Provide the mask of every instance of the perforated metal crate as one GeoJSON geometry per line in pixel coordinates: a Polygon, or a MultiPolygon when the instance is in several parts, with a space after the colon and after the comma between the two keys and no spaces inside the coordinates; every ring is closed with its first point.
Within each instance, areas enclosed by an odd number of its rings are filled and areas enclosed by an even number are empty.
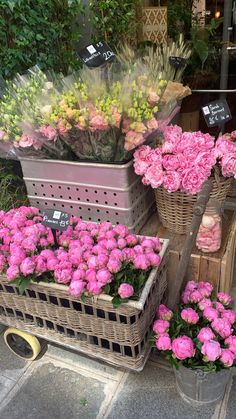
{"type": "Polygon", "coordinates": [[[130,230],[137,232],[141,229],[155,208],[153,191],[142,184],[140,178],[134,173],[132,161],[122,165],[69,162],[50,160],[41,160],[21,159],[23,174],[27,189],[28,196],[31,205],[37,207],[42,211],[46,208],[55,208],[66,211],[73,215],[79,216],[85,220],[98,222],[105,221],[110,221],[114,224],[122,223],[128,226],[130,230]]]}

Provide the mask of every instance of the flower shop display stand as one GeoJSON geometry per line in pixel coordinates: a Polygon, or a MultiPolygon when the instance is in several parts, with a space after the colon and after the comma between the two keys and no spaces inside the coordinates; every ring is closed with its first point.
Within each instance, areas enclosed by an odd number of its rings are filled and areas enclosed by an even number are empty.
{"type": "Polygon", "coordinates": [[[73,162],[50,160],[39,160],[22,158],[21,163],[23,175],[27,190],[28,197],[31,205],[38,208],[42,211],[46,208],[53,208],[67,212],[72,215],[81,217],[85,221],[92,221],[96,222],[105,221],[109,221],[113,224],[125,224],[132,231],[138,233],[147,220],[155,208],[153,191],[142,184],[140,177],[134,173],[133,164],[132,160],[124,165],[112,164],[73,162]]]}
{"type": "MultiPolygon", "coordinates": [[[[236,213],[232,211],[226,211],[223,219],[222,232],[222,243],[221,248],[219,251],[212,253],[203,253],[195,247],[193,248],[187,270],[186,278],[197,281],[203,281],[207,280],[213,284],[216,292],[218,291],[229,292],[232,284],[234,272],[234,264],[236,248],[236,213]]],[[[185,235],[180,235],[171,233],[161,225],[159,225],[157,234],[162,237],[170,239],[169,250],[169,257],[167,279],[168,277],[168,287],[171,288],[175,286],[173,282],[175,278],[176,272],[180,259],[186,237],[185,235]]]]}
{"type": "Polygon", "coordinates": [[[152,270],[138,301],[130,301],[114,308],[111,302],[112,297],[102,294],[95,298],[85,298],[83,301],[69,295],[66,286],[59,284],[50,284],[42,282],[37,284],[30,284],[26,289],[23,295],[19,295],[19,290],[17,286],[8,282],[3,275],[0,279],[0,323],[28,332],[36,336],[70,348],[104,361],[116,366],[138,371],[142,370],[148,357],[151,347],[149,339],[152,331],[152,325],[156,310],[163,298],[167,285],[166,277],[168,254],[168,240],[164,238],[160,255],[162,259],[159,267],[152,270]]]}

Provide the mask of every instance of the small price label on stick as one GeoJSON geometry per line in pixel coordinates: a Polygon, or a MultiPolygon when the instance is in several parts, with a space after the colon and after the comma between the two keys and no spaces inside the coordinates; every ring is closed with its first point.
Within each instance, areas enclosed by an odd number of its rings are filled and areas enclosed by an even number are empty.
{"type": "Polygon", "coordinates": [[[53,230],[62,230],[60,231],[66,230],[69,225],[70,221],[70,216],[68,213],[57,210],[51,209],[46,209],[44,212],[42,223],[44,225],[51,228],[53,230]]]}
{"type": "Polygon", "coordinates": [[[99,43],[92,44],[84,48],[78,52],[78,54],[80,58],[85,65],[90,68],[94,68],[102,66],[107,63],[110,62],[115,58],[115,54],[106,42],[102,41],[97,42],[99,43]]]}
{"type": "Polygon", "coordinates": [[[218,100],[211,102],[204,106],[202,108],[203,115],[205,120],[208,127],[212,127],[224,125],[227,122],[232,119],[231,113],[227,102],[225,99],[221,99],[223,100],[218,100]]]}
{"type": "Polygon", "coordinates": [[[186,62],[186,59],[181,57],[175,56],[171,56],[170,55],[169,60],[170,65],[171,65],[176,69],[180,68],[184,66],[186,62]]]}

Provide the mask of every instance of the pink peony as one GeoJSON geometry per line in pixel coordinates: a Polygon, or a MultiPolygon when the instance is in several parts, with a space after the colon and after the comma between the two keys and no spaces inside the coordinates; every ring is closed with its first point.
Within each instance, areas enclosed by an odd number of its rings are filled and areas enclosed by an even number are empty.
{"type": "Polygon", "coordinates": [[[146,255],[142,254],[138,254],[134,259],[133,263],[134,263],[135,268],[138,269],[147,270],[150,265],[150,264],[146,255]]]}
{"type": "Polygon", "coordinates": [[[20,271],[18,266],[11,265],[8,269],[7,268],[6,275],[8,280],[11,281],[15,279],[19,276],[20,276],[20,271]]]}
{"type": "Polygon", "coordinates": [[[219,315],[217,311],[217,310],[212,307],[206,307],[203,311],[203,317],[204,317],[209,321],[211,321],[209,322],[216,320],[214,319],[218,319],[219,315]]]}
{"type": "Polygon", "coordinates": [[[212,323],[211,325],[214,330],[224,339],[230,336],[231,332],[231,325],[227,319],[220,318],[216,318],[212,323]]]}
{"type": "Polygon", "coordinates": [[[21,273],[25,276],[32,274],[33,274],[36,265],[34,260],[30,257],[28,257],[24,259],[20,265],[20,269],[21,273]]]}
{"type": "Polygon", "coordinates": [[[235,152],[231,153],[228,153],[222,157],[220,164],[221,164],[222,172],[223,176],[228,177],[235,177],[236,175],[236,149],[235,152]]]}
{"type": "Polygon", "coordinates": [[[96,280],[94,281],[92,280],[88,282],[87,287],[88,292],[93,295],[97,295],[101,294],[103,285],[96,281],[96,280]]]}
{"type": "Polygon", "coordinates": [[[189,297],[189,301],[195,303],[199,303],[202,299],[203,298],[201,292],[199,290],[195,290],[191,292],[189,297]]]}
{"type": "Polygon", "coordinates": [[[26,148],[32,146],[34,142],[33,138],[30,137],[26,135],[22,135],[19,142],[19,146],[23,148],[26,148]]]}
{"type": "Polygon", "coordinates": [[[57,258],[53,257],[49,258],[48,257],[47,264],[47,269],[50,270],[54,271],[57,266],[59,262],[59,260],[57,258]]]}
{"type": "Polygon", "coordinates": [[[198,289],[201,293],[204,298],[206,298],[210,297],[211,294],[213,290],[213,285],[211,283],[202,281],[198,283],[198,289]]]}
{"type": "Polygon", "coordinates": [[[196,166],[189,169],[184,170],[182,174],[183,175],[182,182],[182,187],[184,191],[188,194],[194,195],[195,194],[201,191],[203,184],[207,179],[209,175],[209,173],[205,174],[200,167],[196,165],[196,166]]]}
{"type": "Polygon", "coordinates": [[[5,266],[6,259],[5,259],[4,255],[0,254],[0,272],[2,272],[5,266]]]}
{"type": "Polygon", "coordinates": [[[171,350],[172,346],[171,344],[171,340],[168,334],[162,334],[164,335],[159,335],[156,339],[155,343],[158,350],[171,350]]]}
{"type": "Polygon", "coordinates": [[[170,171],[174,171],[178,169],[179,165],[179,161],[178,156],[170,154],[167,154],[163,156],[162,163],[165,170],[170,171]]]}
{"type": "Polygon", "coordinates": [[[85,273],[85,277],[87,281],[96,281],[96,270],[94,269],[87,269],[85,273]]]}
{"type": "Polygon", "coordinates": [[[118,293],[122,299],[125,299],[130,297],[134,295],[134,289],[132,285],[126,283],[122,283],[119,287],[118,289],[118,293]]]}
{"type": "Polygon", "coordinates": [[[167,329],[168,331],[170,325],[169,321],[165,320],[156,320],[153,325],[153,330],[156,334],[160,335],[158,334],[162,334],[166,332],[167,332],[167,329]]]}
{"type": "Polygon", "coordinates": [[[163,182],[163,177],[164,173],[161,166],[155,165],[151,165],[147,170],[145,174],[143,179],[148,183],[146,184],[150,184],[152,188],[157,188],[161,186],[163,182]]]}
{"type": "Polygon", "coordinates": [[[227,337],[224,342],[228,347],[230,351],[234,354],[234,355],[236,359],[236,336],[232,336],[232,335],[228,337],[227,337]]]}
{"type": "Polygon", "coordinates": [[[213,332],[210,327],[203,327],[199,332],[197,336],[197,337],[201,343],[203,343],[207,341],[212,340],[215,338],[215,334],[213,332]]]}
{"type": "Polygon", "coordinates": [[[222,351],[219,342],[213,340],[209,340],[204,342],[201,349],[201,353],[204,355],[203,360],[206,362],[212,361],[213,362],[220,358],[222,351]]]}
{"type": "Polygon", "coordinates": [[[107,264],[107,267],[110,272],[115,273],[119,272],[121,268],[122,264],[120,260],[119,259],[111,258],[110,258],[107,264]]]}
{"type": "Polygon", "coordinates": [[[161,262],[161,258],[160,255],[157,254],[153,252],[150,252],[146,254],[146,256],[152,267],[156,267],[159,266],[160,262],[161,262]]]}
{"type": "Polygon", "coordinates": [[[236,312],[233,310],[222,310],[221,313],[222,318],[228,320],[228,321],[232,326],[236,321],[236,312]]]}
{"type": "Polygon", "coordinates": [[[157,310],[157,314],[158,318],[164,320],[168,320],[169,322],[173,316],[173,312],[167,307],[163,304],[160,304],[160,305],[157,310]]]}
{"type": "Polygon", "coordinates": [[[79,281],[85,278],[85,271],[81,269],[78,269],[74,271],[72,275],[72,281],[79,281]]]}
{"type": "Polygon", "coordinates": [[[227,306],[232,303],[232,299],[231,296],[223,292],[219,292],[217,295],[218,300],[224,305],[227,306]]]}
{"type": "Polygon", "coordinates": [[[97,271],[96,278],[99,283],[103,285],[107,285],[105,284],[112,282],[112,275],[107,268],[102,268],[97,271]]]}
{"type": "Polygon", "coordinates": [[[184,360],[188,358],[192,358],[195,354],[195,350],[194,345],[192,339],[186,336],[182,336],[175,338],[172,343],[172,345],[173,357],[174,357],[180,360],[184,360]]]}
{"type": "Polygon", "coordinates": [[[163,181],[163,185],[166,190],[171,193],[176,191],[180,188],[181,184],[181,176],[178,172],[169,170],[169,171],[164,172],[163,181]]]}
{"type": "Polygon", "coordinates": [[[131,233],[129,234],[125,237],[125,238],[128,245],[129,246],[133,246],[137,244],[138,243],[138,239],[136,235],[131,233]]]}
{"type": "Polygon", "coordinates": [[[82,281],[72,280],[69,286],[69,294],[76,297],[80,297],[82,293],[83,293],[85,289],[86,283],[82,281]]]}
{"type": "Polygon", "coordinates": [[[190,302],[189,297],[190,299],[191,292],[189,291],[184,291],[181,296],[181,302],[185,304],[188,304],[190,302]]]}
{"type": "Polygon", "coordinates": [[[207,307],[212,307],[212,301],[209,299],[204,298],[204,299],[201,300],[198,304],[199,309],[202,311],[207,307]]]}
{"type": "Polygon", "coordinates": [[[231,367],[233,365],[234,361],[235,358],[233,353],[228,349],[222,349],[222,352],[220,357],[220,361],[223,363],[225,367],[231,367]]]}
{"type": "Polygon", "coordinates": [[[191,324],[195,324],[199,321],[199,317],[196,311],[191,308],[185,308],[187,309],[183,309],[180,314],[182,319],[188,323],[191,324]]]}
{"type": "Polygon", "coordinates": [[[191,291],[191,292],[196,290],[198,287],[198,282],[194,281],[188,281],[185,288],[185,291],[191,291]]]}

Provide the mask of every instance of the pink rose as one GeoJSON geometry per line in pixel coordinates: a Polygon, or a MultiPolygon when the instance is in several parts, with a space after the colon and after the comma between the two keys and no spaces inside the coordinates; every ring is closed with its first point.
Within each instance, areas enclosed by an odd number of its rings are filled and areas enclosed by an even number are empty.
{"type": "Polygon", "coordinates": [[[216,319],[218,319],[219,315],[217,311],[217,310],[212,307],[206,307],[203,312],[203,317],[204,317],[209,321],[211,322],[212,321],[216,319]]]}
{"type": "Polygon", "coordinates": [[[218,300],[224,305],[227,306],[232,303],[232,299],[231,296],[223,292],[219,292],[217,295],[218,300]]]}
{"type": "Polygon", "coordinates": [[[225,339],[231,335],[231,325],[227,319],[220,318],[216,318],[212,323],[211,325],[214,330],[223,338],[225,339]]]}
{"type": "Polygon", "coordinates": [[[169,329],[170,323],[169,321],[165,320],[156,320],[153,325],[153,331],[157,334],[159,335],[165,333],[169,329]]]}
{"type": "Polygon", "coordinates": [[[209,340],[204,342],[201,349],[201,353],[205,356],[203,358],[205,362],[213,361],[211,362],[213,362],[220,358],[222,351],[219,342],[213,340],[209,340]]]}
{"type": "Polygon", "coordinates": [[[205,341],[213,340],[215,338],[215,334],[213,332],[210,327],[203,327],[199,332],[197,336],[198,340],[202,343],[207,342],[205,341]]]}
{"type": "Polygon", "coordinates": [[[183,309],[180,314],[182,319],[188,323],[191,324],[195,324],[199,321],[199,317],[196,311],[191,308],[185,308],[187,309],[183,309]]]}
{"type": "Polygon", "coordinates": [[[171,344],[171,340],[168,334],[162,334],[164,335],[159,335],[156,339],[155,343],[158,350],[171,350],[172,346],[171,344]]]}
{"type": "Polygon", "coordinates": [[[173,312],[167,307],[163,304],[160,304],[160,305],[157,310],[157,315],[159,319],[170,321],[173,316],[173,312]]]}
{"type": "Polygon", "coordinates": [[[172,345],[173,357],[174,357],[180,360],[184,360],[188,358],[192,358],[195,354],[195,350],[194,345],[192,339],[186,336],[182,336],[175,338],[172,343],[172,345]]]}
{"type": "Polygon", "coordinates": [[[147,121],[147,125],[146,123],[148,130],[153,131],[153,130],[157,130],[159,126],[158,121],[154,118],[150,119],[152,120],[147,121]]]}
{"type": "Polygon", "coordinates": [[[155,91],[151,91],[149,94],[148,99],[149,104],[152,106],[154,106],[159,102],[160,98],[156,92],[155,91]]]}
{"type": "Polygon", "coordinates": [[[143,179],[148,183],[146,184],[150,184],[152,188],[157,188],[161,186],[163,182],[163,174],[164,174],[161,166],[153,165],[151,165],[147,170],[145,174],[143,179]]]}
{"type": "Polygon", "coordinates": [[[163,185],[166,190],[171,193],[176,191],[180,188],[181,184],[181,176],[178,172],[169,170],[169,171],[164,172],[163,181],[163,185]]]}
{"type": "Polygon", "coordinates": [[[228,349],[222,349],[222,352],[220,357],[220,361],[227,367],[231,367],[233,365],[234,361],[235,358],[233,353],[228,349]]]}
{"type": "Polygon", "coordinates": [[[40,127],[39,132],[44,136],[50,141],[54,140],[56,136],[57,133],[55,129],[49,125],[45,125],[45,126],[40,127]]]}
{"type": "Polygon", "coordinates": [[[30,137],[26,135],[22,135],[19,142],[19,146],[24,148],[32,146],[34,142],[33,138],[30,137]]]}
{"type": "Polygon", "coordinates": [[[118,290],[118,294],[119,294],[121,298],[128,298],[132,296],[133,296],[134,292],[134,289],[132,285],[126,283],[122,283],[119,287],[118,290]]]}
{"type": "Polygon", "coordinates": [[[69,294],[76,297],[80,297],[83,292],[84,292],[86,284],[85,282],[78,280],[72,280],[72,281],[69,286],[69,294]]]}

